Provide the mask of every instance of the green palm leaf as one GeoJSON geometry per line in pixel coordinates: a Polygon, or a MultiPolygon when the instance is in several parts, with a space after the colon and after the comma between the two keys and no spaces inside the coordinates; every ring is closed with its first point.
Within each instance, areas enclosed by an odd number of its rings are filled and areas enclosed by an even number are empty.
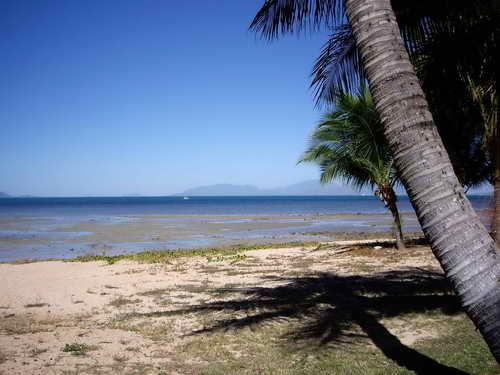
{"type": "Polygon", "coordinates": [[[361,86],[356,95],[345,93],[336,94],[336,103],[335,110],[325,113],[312,134],[309,146],[298,162],[312,162],[318,165],[321,171],[320,181],[324,184],[339,180],[359,190],[365,187],[370,187],[389,209],[394,218],[396,228],[399,247],[403,247],[401,225],[396,203],[397,198],[393,187],[399,181],[387,143],[383,134],[383,128],[369,92],[366,87],[361,86]]]}
{"type": "Polygon", "coordinates": [[[302,156],[299,162],[315,162],[321,169],[321,182],[326,183],[338,179],[359,189],[369,185],[372,189],[379,185],[393,186],[397,181],[394,177],[396,173],[392,165],[392,160],[387,143],[384,137],[381,123],[368,90],[366,87],[362,86],[356,95],[344,93],[337,95],[335,111],[325,113],[323,117],[312,134],[309,147],[302,156]]]}

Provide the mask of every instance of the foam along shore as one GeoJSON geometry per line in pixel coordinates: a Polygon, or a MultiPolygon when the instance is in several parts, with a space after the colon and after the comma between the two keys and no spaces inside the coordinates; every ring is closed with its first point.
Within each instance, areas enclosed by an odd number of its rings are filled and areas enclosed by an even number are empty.
{"type": "Polygon", "coordinates": [[[402,252],[396,250],[388,238],[290,247],[240,250],[201,251],[159,259],[152,263],[123,258],[111,262],[103,261],[72,262],[54,261],[20,264],[0,264],[0,374],[83,374],[236,373],[304,373],[299,370],[308,362],[308,373],[315,373],[322,366],[340,366],[338,373],[372,373],[362,370],[385,363],[385,373],[405,368],[394,359],[388,358],[380,341],[372,340],[360,325],[350,319],[353,299],[368,303],[366,312],[372,315],[403,348],[411,347],[421,351],[431,350],[442,360],[453,362],[456,358],[433,348],[451,335],[465,339],[473,352],[468,356],[458,349],[465,370],[474,365],[486,370],[495,363],[463,314],[456,310],[443,313],[442,308],[453,304],[439,268],[427,245],[414,245],[402,252]],[[351,347],[320,346],[315,353],[306,348],[313,344],[318,345],[322,339],[313,335],[303,335],[331,309],[339,314],[338,338],[357,337],[351,347]],[[408,308],[409,296],[415,305],[414,309],[408,308]],[[432,296],[441,296],[437,303],[432,296]],[[374,297],[373,305],[366,301],[374,297]]]}

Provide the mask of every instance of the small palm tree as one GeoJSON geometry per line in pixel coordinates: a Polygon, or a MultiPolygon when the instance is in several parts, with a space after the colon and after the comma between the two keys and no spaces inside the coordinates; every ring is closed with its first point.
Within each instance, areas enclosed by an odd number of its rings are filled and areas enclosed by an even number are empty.
{"type": "Polygon", "coordinates": [[[307,151],[303,154],[299,162],[315,162],[321,169],[321,183],[328,183],[335,179],[339,179],[348,184],[358,189],[368,186],[373,189],[376,196],[382,200],[393,216],[394,221],[396,242],[398,249],[404,248],[404,242],[400,217],[397,206],[397,198],[394,187],[398,180],[397,174],[383,133],[383,128],[367,87],[361,87],[356,95],[341,93],[337,95],[336,111],[326,113],[318,125],[311,138],[311,144],[307,151]]]}

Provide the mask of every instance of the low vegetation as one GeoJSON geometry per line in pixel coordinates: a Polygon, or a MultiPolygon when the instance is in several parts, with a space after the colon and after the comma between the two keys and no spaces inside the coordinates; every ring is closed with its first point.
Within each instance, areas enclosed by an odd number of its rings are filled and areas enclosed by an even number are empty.
{"type": "Polygon", "coordinates": [[[89,345],[81,343],[73,343],[71,344],[66,344],[62,349],[63,352],[70,353],[75,356],[83,356],[87,354],[88,352],[93,351],[98,349],[98,347],[94,345],[89,345]]]}
{"type": "Polygon", "coordinates": [[[120,296],[120,297],[115,299],[109,303],[110,306],[115,307],[121,307],[126,305],[135,304],[142,302],[142,300],[138,299],[134,299],[134,300],[120,296]]]}
{"type": "Polygon", "coordinates": [[[68,262],[81,262],[104,261],[110,265],[122,260],[130,260],[142,263],[150,263],[169,264],[172,260],[180,258],[199,257],[205,257],[211,261],[218,262],[227,258],[238,261],[244,258],[236,256],[240,253],[251,250],[257,250],[273,248],[282,248],[306,246],[318,246],[319,242],[315,241],[307,242],[296,241],[298,242],[293,242],[277,244],[255,245],[238,245],[230,247],[211,248],[203,249],[171,250],[147,251],[131,254],[125,254],[112,256],[102,255],[85,255],[66,260],[68,262]]]}

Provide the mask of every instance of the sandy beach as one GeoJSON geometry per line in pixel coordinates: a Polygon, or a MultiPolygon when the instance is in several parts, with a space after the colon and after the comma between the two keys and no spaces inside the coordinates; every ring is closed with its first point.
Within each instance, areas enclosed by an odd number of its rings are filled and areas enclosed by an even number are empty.
{"type": "Polygon", "coordinates": [[[2,33],[0,157],[0,375],[500,375],[500,138],[498,132],[500,0],[466,1],[326,0],[184,1],[94,0],[78,1],[0,0],[2,33]]]}
{"type": "Polygon", "coordinates": [[[166,259],[164,263],[148,264],[125,260],[109,265],[105,262],[72,262],[52,261],[22,264],[0,264],[0,373],[4,375],[27,374],[187,374],[222,373],[308,373],[293,370],[298,359],[314,363],[316,356],[329,351],[337,356],[351,349],[342,344],[332,345],[338,339],[360,336],[354,346],[361,354],[352,370],[338,373],[363,373],[362,366],[372,355],[384,357],[385,349],[363,325],[346,324],[339,326],[330,344],[315,354],[305,349],[304,345],[317,345],[329,332],[314,334],[310,330],[328,309],[345,310],[342,314],[352,314],[350,300],[385,295],[403,299],[385,303],[395,309],[390,313],[376,304],[368,309],[391,337],[403,347],[411,347],[453,334],[453,322],[465,320],[460,312],[443,312],[449,303],[450,293],[443,283],[441,272],[428,247],[417,244],[399,253],[388,241],[374,242],[344,241],[312,247],[272,248],[219,255],[212,254],[166,259]],[[419,298],[443,297],[411,310],[403,300],[410,295],[416,304],[419,298]],[[417,315],[424,310],[435,311],[431,314],[417,315]],[[314,289],[304,294],[304,288],[314,289]],[[289,354],[282,358],[283,349],[289,354]],[[325,300],[322,293],[330,293],[325,300]]]}

